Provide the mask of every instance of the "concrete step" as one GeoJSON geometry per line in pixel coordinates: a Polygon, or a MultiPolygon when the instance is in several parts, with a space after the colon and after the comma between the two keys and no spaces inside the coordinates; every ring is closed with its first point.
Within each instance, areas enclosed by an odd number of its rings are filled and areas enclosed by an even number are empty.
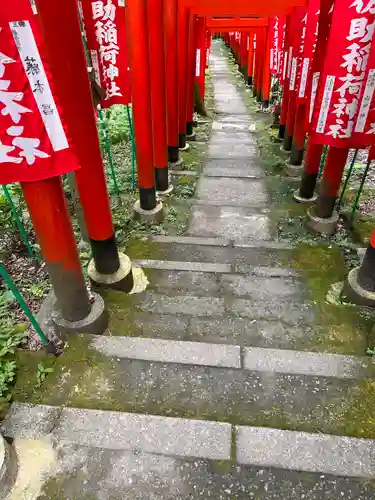
{"type": "MultiPolygon", "coordinates": [[[[263,169],[259,165],[258,160],[249,160],[249,161],[242,159],[233,160],[219,159],[211,159],[206,162],[203,171],[203,175],[209,177],[233,177],[238,179],[247,178],[263,179],[265,176],[263,169]]],[[[248,193],[245,201],[252,201],[252,196],[248,193]]],[[[228,202],[227,198],[226,202],[228,202]]]]}
{"type": "MultiPolygon", "coordinates": [[[[213,177],[202,176],[198,182],[195,196],[199,199],[204,199],[208,201],[215,200],[220,201],[223,205],[229,200],[243,204],[247,202],[253,205],[258,205],[263,207],[268,201],[268,197],[263,180],[239,178],[213,177]]],[[[259,172],[256,167],[253,171],[250,167],[249,172],[256,176],[259,172]]],[[[217,217],[220,217],[220,210],[215,210],[217,217]]]]}
{"type": "MultiPolygon", "coordinates": [[[[375,450],[375,440],[370,440],[321,434],[288,431],[269,428],[241,426],[232,426],[226,423],[149,415],[42,405],[14,404],[3,425],[5,435],[16,440],[23,439],[33,440],[47,437],[63,446],[95,449],[98,450],[125,451],[140,455],[147,453],[178,458],[220,461],[225,461],[229,467],[231,459],[240,466],[264,467],[287,471],[298,471],[342,477],[373,480],[370,491],[374,491],[375,466],[373,458],[375,450]]],[[[71,468],[76,454],[74,452],[69,461],[71,468]]]]}
{"type": "MultiPolygon", "coordinates": [[[[94,498],[127,500],[252,500],[256,499],[269,500],[295,500],[299,499],[318,500],[374,500],[374,481],[364,478],[351,478],[334,475],[235,464],[230,461],[220,461],[197,458],[185,458],[127,450],[117,450],[59,442],[55,447],[55,471],[40,482],[40,500],[47,500],[63,498],[73,500],[80,500],[94,498]]],[[[37,445],[41,451],[50,452],[51,444],[45,441],[21,440],[19,453],[25,455],[37,445]]],[[[14,444],[18,448],[18,439],[14,444]]]]}
{"type": "Polygon", "coordinates": [[[148,244],[143,245],[138,241],[133,242],[125,251],[133,260],[146,259],[150,257],[154,260],[167,260],[179,262],[193,262],[227,264],[234,265],[235,272],[242,272],[244,265],[256,267],[289,267],[293,254],[293,246],[280,242],[249,239],[240,237],[233,240],[226,238],[191,236],[152,236],[143,240],[148,244]]]}
{"type": "Polygon", "coordinates": [[[237,425],[269,427],[308,432],[319,432],[337,435],[347,434],[356,437],[374,438],[375,434],[368,415],[373,404],[372,385],[373,367],[369,359],[288,351],[275,351],[253,348],[240,350],[239,346],[224,345],[195,342],[164,341],[157,339],[114,337],[77,337],[70,337],[66,353],[57,360],[53,375],[49,376],[33,400],[48,405],[65,406],[171,417],[227,422],[237,425]]]}
{"type": "MultiPolygon", "coordinates": [[[[313,305],[307,301],[302,302],[299,297],[294,296],[280,295],[269,296],[262,290],[251,290],[247,289],[248,296],[241,296],[221,294],[213,295],[212,293],[204,294],[197,292],[186,293],[183,289],[182,293],[163,294],[149,291],[133,296],[131,300],[134,313],[139,310],[143,312],[155,314],[186,315],[192,317],[205,317],[218,318],[229,315],[255,320],[281,321],[287,325],[308,325],[315,324],[315,311],[313,305]]],[[[230,283],[228,279],[226,287],[232,288],[244,286],[237,280],[230,283]]],[[[237,293],[247,293],[242,290],[239,287],[237,293]]],[[[286,284],[284,291],[288,288],[286,284]]]]}
{"type": "Polygon", "coordinates": [[[245,159],[258,157],[259,151],[255,144],[239,144],[233,143],[229,140],[225,141],[220,144],[216,142],[214,143],[209,142],[207,157],[210,158],[228,159],[239,158],[243,158],[245,159]]]}
{"type": "MultiPolygon", "coordinates": [[[[212,207],[203,205],[197,206],[192,206],[191,217],[187,233],[187,235],[213,237],[221,237],[233,239],[240,238],[248,238],[266,240],[271,240],[270,225],[270,221],[268,215],[258,214],[245,206],[230,207],[226,206],[212,207]]],[[[217,202],[226,203],[221,199],[216,199],[217,202]]],[[[210,203],[210,199],[205,197],[205,201],[210,203]]],[[[216,181],[216,178],[210,178],[211,181],[216,181]]],[[[260,199],[255,202],[261,203],[260,199]]],[[[257,181],[248,181],[252,183],[257,181]]],[[[230,179],[222,179],[225,181],[230,179]]]]}

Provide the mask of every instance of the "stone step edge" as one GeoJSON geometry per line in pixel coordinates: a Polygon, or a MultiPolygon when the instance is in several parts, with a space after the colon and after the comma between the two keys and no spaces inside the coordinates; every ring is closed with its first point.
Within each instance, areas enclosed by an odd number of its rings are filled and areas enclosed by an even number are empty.
{"type": "Polygon", "coordinates": [[[163,260],[141,259],[132,260],[133,267],[140,267],[146,269],[161,270],[159,271],[192,272],[222,274],[234,274],[248,276],[253,276],[267,278],[279,277],[290,278],[295,278],[300,276],[299,271],[287,268],[262,266],[243,265],[219,263],[202,262],[196,261],[179,261],[163,260]]]}
{"type": "Polygon", "coordinates": [[[92,335],[90,347],[105,356],[121,359],[142,360],[142,361],[222,368],[241,369],[258,372],[317,377],[329,377],[341,379],[352,379],[375,378],[375,368],[372,358],[361,356],[279,349],[256,347],[243,347],[235,345],[152,338],[117,336],[108,336],[92,335]]]}
{"type": "Polygon", "coordinates": [[[216,460],[234,460],[239,464],[333,475],[337,476],[375,479],[375,463],[373,459],[375,451],[375,440],[323,434],[317,434],[259,427],[235,426],[222,422],[159,416],[67,407],[58,407],[25,403],[14,403],[3,423],[2,428],[5,436],[15,439],[38,439],[48,436],[53,438],[54,442],[62,441],[78,445],[102,449],[125,450],[165,455],[216,460]]]}
{"type": "Polygon", "coordinates": [[[226,238],[200,237],[198,236],[188,236],[146,235],[138,232],[137,238],[165,244],[176,244],[210,246],[242,248],[252,248],[278,250],[292,250],[296,248],[293,244],[276,241],[262,240],[258,240],[247,238],[240,238],[233,240],[226,238]]]}
{"type": "Polygon", "coordinates": [[[210,207],[233,208],[242,208],[247,209],[254,212],[254,214],[263,213],[269,213],[271,209],[270,208],[268,203],[260,203],[254,204],[247,202],[233,202],[233,201],[223,204],[223,202],[219,200],[210,200],[194,198],[173,198],[173,205],[184,206],[205,206],[210,207]]]}

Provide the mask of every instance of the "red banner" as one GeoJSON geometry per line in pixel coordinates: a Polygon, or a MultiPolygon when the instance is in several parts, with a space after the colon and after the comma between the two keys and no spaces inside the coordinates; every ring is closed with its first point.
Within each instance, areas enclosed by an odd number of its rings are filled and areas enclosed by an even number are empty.
{"type": "MultiPolygon", "coordinates": [[[[369,155],[369,159],[372,160],[375,158],[375,80],[375,39],[372,40],[371,48],[366,70],[366,75],[364,81],[360,98],[358,104],[358,112],[355,127],[353,133],[353,139],[356,144],[360,144],[361,147],[372,146],[369,155]]],[[[372,10],[375,12],[375,4],[372,10]]]]}
{"type": "Polygon", "coordinates": [[[291,34],[289,52],[288,66],[289,88],[289,92],[297,92],[301,71],[300,72],[304,47],[307,19],[307,10],[303,7],[298,7],[294,9],[291,21],[291,34]]]}
{"type": "Polygon", "coordinates": [[[278,16],[269,19],[269,25],[270,47],[270,70],[271,74],[277,74],[278,70],[279,56],[279,39],[281,35],[281,30],[280,21],[278,16]]]}
{"type": "Polygon", "coordinates": [[[302,60],[300,66],[300,74],[297,97],[297,102],[306,102],[308,97],[307,88],[308,90],[308,82],[310,81],[311,75],[312,60],[315,49],[317,39],[318,31],[319,10],[320,6],[320,0],[310,0],[308,6],[307,19],[305,31],[304,42],[302,46],[302,55],[301,53],[302,60]]]}
{"type": "Polygon", "coordinates": [[[283,82],[282,76],[283,72],[284,50],[284,49],[286,30],[286,16],[278,16],[279,18],[279,26],[278,49],[278,62],[277,73],[278,79],[279,77],[282,84],[283,82]]]}
{"type": "Polygon", "coordinates": [[[309,102],[309,111],[306,118],[309,124],[311,124],[320,76],[324,66],[325,55],[326,51],[332,22],[333,6],[334,0],[321,0],[320,5],[320,9],[318,19],[318,32],[316,44],[311,67],[311,77],[308,81],[307,88],[307,94],[309,102]]]}
{"type": "Polygon", "coordinates": [[[359,103],[362,88],[365,84],[365,77],[375,25],[375,7],[374,0],[336,0],[334,6],[331,29],[329,35],[323,70],[320,79],[312,121],[312,130],[311,134],[314,142],[345,148],[359,147],[366,143],[366,132],[358,132],[353,137],[353,132],[356,126],[359,103]]]}
{"type": "Polygon", "coordinates": [[[80,0],[91,63],[95,71],[97,83],[106,90],[106,98],[101,102],[102,108],[107,108],[114,104],[122,104],[127,105],[131,102],[130,83],[130,71],[127,47],[125,8],[125,0],[80,0]]]}
{"type": "Polygon", "coordinates": [[[0,178],[0,184],[22,181],[35,181],[57,176],[80,167],[71,149],[53,90],[53,86],[43,53],[43,47],[35,9],[31,10],[30,0],[2,0],[2,7],[0,13],[0,178]]]}

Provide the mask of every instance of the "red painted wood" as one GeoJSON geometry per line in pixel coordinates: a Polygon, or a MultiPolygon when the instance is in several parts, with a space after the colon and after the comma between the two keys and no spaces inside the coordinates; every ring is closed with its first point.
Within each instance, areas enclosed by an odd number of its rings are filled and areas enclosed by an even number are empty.
{"type": "Polygon", "coordinates": [[[111,238],[114,232],[99,142],[85,55],[82,43],[76,0],[66,0],[56,3],[49,0],[37,0],[38,14],[41,20],[50,69],[54,82],[57,95],[64,112],[64,116],[75,150],[81,168],[76,173],[77,184],[83,209],[88,232],[90,238],[99,241],[111,238]]]}

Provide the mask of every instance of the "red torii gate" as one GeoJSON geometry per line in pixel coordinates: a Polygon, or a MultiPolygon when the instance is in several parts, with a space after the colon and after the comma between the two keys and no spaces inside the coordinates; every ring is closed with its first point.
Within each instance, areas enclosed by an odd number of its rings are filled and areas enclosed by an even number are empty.
{"type": "Polygon", "coordinates": [[[240,31],[251,31],[257,28],[268,27],[268,19],[265,17],[250,17],[246,18],[240,17],[225,18],[221,17],[208,17],[206,21],[206,29],[210,31],[217,32],[240,31]]]}

